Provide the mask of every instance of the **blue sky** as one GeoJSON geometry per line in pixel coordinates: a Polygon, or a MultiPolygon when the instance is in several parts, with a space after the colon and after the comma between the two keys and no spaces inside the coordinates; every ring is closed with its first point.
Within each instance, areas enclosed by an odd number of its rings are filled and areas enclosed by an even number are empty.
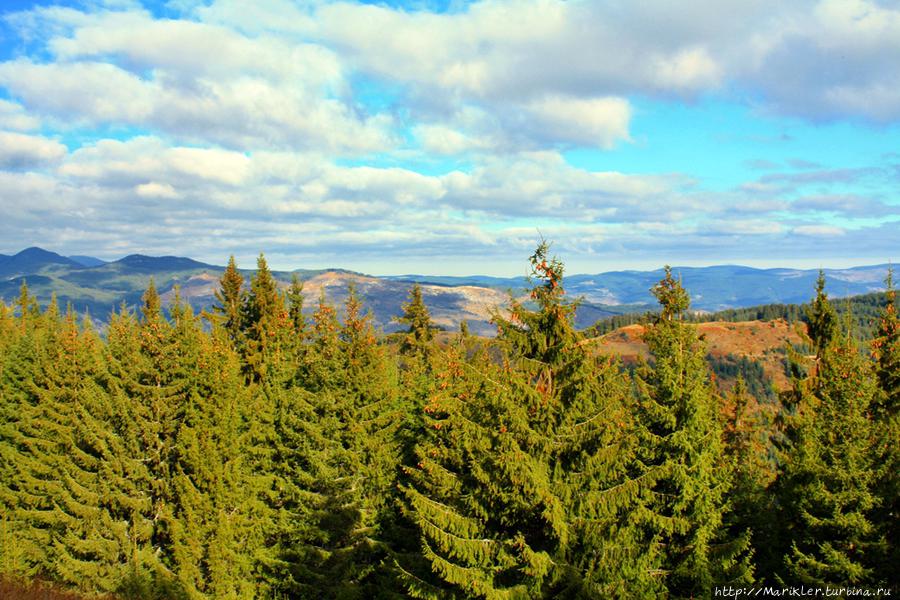
{"type": "Polygon", "coordinates": [[[300,0],[42,1],[6,0],[0,14],[0,254],[36,244],[65,254],[92,254],[109,260],[129,253],[178,254],[222,264],[230,253],[249,266],[261,250],[277,268],[343,267],[378,274],[520,274],[540,234],[552,241],[572,272],[730,263],[762,266],[837,267],[897,260],[900,222],[900,4],[883,0],[760,1],[696,0],[687,6],[662,0],[634,3],[546,0],[367,2],[300,0]]]}

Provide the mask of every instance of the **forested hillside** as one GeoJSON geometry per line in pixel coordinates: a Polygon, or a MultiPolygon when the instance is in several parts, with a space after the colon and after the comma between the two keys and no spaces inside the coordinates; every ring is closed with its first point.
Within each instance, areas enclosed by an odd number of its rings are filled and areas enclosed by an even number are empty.
{"type": "MultiPolygon", "coordinates": [[[[786,304],[778,303],[729,309],[713,312],[694,312],[687,315],[686,320],[695,323],[701,323],[719,321],[734,322],[783,320],[789,323],[808,322],[810,304],[786,304]]],[[[877,331],[879,316],[889,302],[887,292],[874,292],[845,298],[833,303],[836,311],[841,319],[851,318],[852,324],[852,333],[860,341],[870,341],[877,331]]],[[[654,313],[645,311],[611,316],[599,320],[591,327],[591,333],[601,335],[622,327],[639,323],[653,319],[654,313]]]]}
{"type": "Polygon", "coordinates": [[[139,311],[117,310],[101,338],[89,320],[53,303],[42,310],[25,285],[17,301],[0,309],[0,569],[5,577],[40,579],[80,592],[141,599],[158,598],[712,598],[716,586],[753,584],[878,587],[897,585],[900,481],[900,327],[892,283],[869,312],[838,315],[820,276],[812,302],[803,309],[805,355],[786,348],[789,379],[778,397],[745,382],[737,367],[734,385],[721,392],[706,360],[710,350],[691,320],[689,294],[668,268],[651,290],[660,305],[639,333],[647,354],[626,365],[573,325],[574,304],[565,292],[564,267],[543,242],[530,258],[531,278],[527,296],[494,315],[495,339],[474,337],[465,329],[439,340],[420,286],[413,287],[394,337],[379,336],[357,292],[351,289],[340,307],[324,295],[304,313],[304,288],[298,278],[282,290],[261,256],[249,287],[232,260],[216,283],[214,310],[196,315],[175,289],[168,308],[153,284],[144,292],[139,311]],[[865,315],[871,341],[864,352],[858,346],[856,321],[865,315]]]}

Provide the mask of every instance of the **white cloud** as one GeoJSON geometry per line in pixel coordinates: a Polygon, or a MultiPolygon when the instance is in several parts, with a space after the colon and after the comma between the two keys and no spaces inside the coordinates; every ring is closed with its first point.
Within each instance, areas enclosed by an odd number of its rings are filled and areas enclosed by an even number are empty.
{"type": "Polygon", "coordinates": [[[682,193],[680,188],[690,185],[690,181],[679,175],[630,175],[618,172],[594,172],[572,167],[556,152],[534,152],[521,154],[508,158],[485,158],[483,164],[467,173],[457,171],[441,177],[448,191],[444,201],[453,208],[479,212],[494,216],[509,217],[528,215],[581,221],[630,222],[665,215],[675,218],[682,213],[700,209],[701,203],[682,193]]]}
{"type": "Polygon", "coordinates": [[[160,182],[159,177],[187,186],[203,183],[211,183],[235,187],[245,182],[250,170],[250,159],[242,153],[213,148],[170,147],[157,137],[138,137],[127,141],[103,140],[76,150],[59,170],[63,175],[96,182],[105,185],[132,187],[150,181],[160,182]]]}
{"type": "Polygon", "coordinates": [[[413,132],[425,152],[443,155],[459,154],[474,150],[484,150],[491,149],[494,145],[490,140],[480,137],[472,136],[447,126],[434,124],[420,125],[413,128],[413,132]]]}
{"type": "Polygon", "coordinates": [[[794,233],[802,236],[823,237],[829,237],[842,236],[846,234],[846,230],[840,227],[828,225],[804,225],[792,228],[794,233]]]}
{"type": "Polygon", "coordinates": [[[75,19],[72,12],[43,10],[29,13],[33,20],[46,22],[52,35],[45,42],[55,61],[42,64],[24,58],[0,64],[0,84],[32,111],[55,117],[61,125],[133,126],[160,130],[178,139],[195,143],[211,142],[240,149],[279,148],[314,148],[338,154],[353,154],[390,149],[395,143],[390,114],[370,114],[346,99],[348,87],[340,60],[332,51],[320,45],[269,37],[247,37],[226,28],[188,21],[156,20],[141,12],[101,12],[89,20],[75,19]]]}
{"type": "Polygon", "coordinates": [[[155,198],[172,199],[180,197],[177,191],[172,185],[153,182],[149,182],[135,186],[134,191],[138,196],[149,198],[155,198]]]}
{"type": "Polygon", "coordinates": [[[23,106],[17,103],[0,99],[0,128],[9,130],[24,131],[38,129],[40,125],[40,120],[34,115],[28,114],[23,106]]]}
{"type": "Polygon", "coordinates": [[[710,225],[704,230],[716,233],[742,235],[760,235],[781,233],[785,228],[780,223],[759,219],[730,219],[732,220],[718,222],[710,225]]]}
{"type": "Polygon", "coordinates": [[[59,161],[68,151],[64,145],[54,140],[44,137],[4,131],[0,131],[0,168],[32,168],[59,161]]]}
{"type": "Polygon", "coordinates": [[[158,92],[153,83],[145,81],[112,65],[98,62],[67,64],[38,64],[26,59],[0,63],[0,82],[33,111],[46,113],[74,121],[113,122],[132,124],[142,123],[151,116],[153,109],[153,98],[158,92]]]}
{"type": "Polygon", "coordinates": [[[689,7],[663,0],[635,3],[567,2],[560,0],[481,0],[445,14],[342,1],[241,0],[172,0],[167,8],[185,12],[182,20],[156,18],[138,7],[110,10],[110,3],[83,3],[83,10],[46,7],[9,16],[6,21],[25,41],[19,58],[0,63],[0,152],[0,165],[19,170],[0,172],[1,235],[10,238],[76,240],[80,224],[92,243],[118,251],[163,249],[220,261],[222,239],[253,256],[261,249],[285,256],[339,256],[342,250],[428,258],[528,251],[537,230],[569,240],[560,245],[592,256],[641,253],[732,251],[769,255],[773,247],[795,252],[815,251],[822,237],[841,235],[841,242],[880,251],[897,225],[863,230],[861,224],[889,218],[897,208],[881,200],[885,173],[862,169],[772,170],[741,187],[718,193],[682,173],[642,174],[572,167],[561,153],[575,147],[610,149],[631,142],[632,113],[652,103],[754,99],[753,107],[811,119],[900,120],[900,12],[888,3],[862,0],[776,1],[699,0],[689,7]],[[853,220],[855,229],[844,229],[806,212],[803,225],[784,216],[797,210],[838,213],[853,220]],[[70,153],[53,136],[83,144],[70,153]],[[846,192],[851,186],[869,186],[858,197],[846,192]],[[819,196],[799,197],[801,184],[819,196]]]}
{"type": "Polygon", "coordinates": [[[631,112],[629,102],[620,98],[599,98],[583,99],[558,96],[550,96],[533,102],[528,105],[528,111],[545,135],[551,140],[555,139],[590,147],[610,148],[618,141],[629,140],[628,128],[631,112]]]}

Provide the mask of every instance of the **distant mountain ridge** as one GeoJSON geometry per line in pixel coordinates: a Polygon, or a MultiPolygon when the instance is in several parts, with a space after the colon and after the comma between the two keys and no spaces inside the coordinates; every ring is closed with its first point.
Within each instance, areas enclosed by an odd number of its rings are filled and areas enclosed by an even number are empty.
{"type": "Polygon", "coordinates": [[[53,252],[48,251],[38,247],[30,247],[10,256],[3,256],[0,260],[0,278],[5,278],[21,276],[37,272],[44,267],[51,265],[60,265],[79,269],[82,265],[73,260],[53,252]]]}
{"type": "Polygon", "coordinates": [[[222,269],[220,267],[200,262],[189,258],[173,256],[168,256],[156,257],[138,254],[132,254],[107,264],[119,264],[124,265],[136,271],[144,271],[150,273],[162,271],[170,271],[200,269],[222,269]]]}
{"type": "MultiPolygon", "coordinates": [[[[63,306],[69,302],[78,312],[88,312],[101,323],[123,303],[135,308],[152,277],[165,300],[173,298],[175,285],[180,287],[181,296],[198,311],[211,308],[223,267],[177,256],[150,256],[134,254],[109,262],[87,256],[66,257],[34,246],[12,255],[0,255],[0,298],[9,303],[17,296],[23,279],[42,304],[48,302],[54,292],[63,306]]],[[[377,277],[340,269],[297,271],[278,271],[273,274],[285,288],[294,273],[302,279],[308,308],[313,306],[322,292],[333,303],[342,304],[350,284],[355,285],[378,325],[388,331],[399,328],[395,320],[414,282],[423,285],[424,297],[438,325],[455,330],[464,319],[474,332],[483,334],[495,331],[490,321],[493,312],[507,303],[511,295],[522,298],[528,281],[523,277],[468,276],[464,277],[410,275],[377,277]]],[[[691,294],[693,310],[712,311],[774,303],[802,303],[812,296],[817,270],[785,269],[761,269],[733,265],[673,268],[691,294]]],[[[603,317],[652,309],[655,304],[649,290],[662,277],[662,269],[650,271],[628,270],[566,276],[565,285],[570,297],[583,299],[575,318],[578,327],[587,327],[603,317]]],[[[826,269],[829,293],[835,298],[883,290],[887,264],[843,269],[826,269]]],[[[241,270],[249,281],[253,270],[241,270]]]]}
{"type": "Polygon", "coordinates": [[[83,266],[88,267],[93,267],[105,265],[107,261],[102,260],[95,257],[82,255],[71,255],[67,257],[74,261],[83,266]]]}

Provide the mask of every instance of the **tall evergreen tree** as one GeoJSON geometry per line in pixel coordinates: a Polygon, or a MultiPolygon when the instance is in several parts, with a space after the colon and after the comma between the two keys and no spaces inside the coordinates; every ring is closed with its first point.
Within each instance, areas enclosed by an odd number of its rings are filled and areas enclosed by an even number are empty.
{"type": "Polygon", "coordinates": [[[4,571],[26,575],[51,574],[52,554],[48,536],[43,528],[36,528],[26,512],[47,505],[47,469],[42,478],[29,477],[34,473],[39,473],[45,456],[57,456],[53,433],[41,428],[44,407],[40,401],[42,395],[46,396],[44,380],[53,375],[54,349],[59,347],[62,326],[55,302],[42,314],[36,308],[36,304],[23,281],[17,305],[16,334],[5,356],[0,383],[0,506],[3,512],[3,545],[0,550],[4,571]],[[31,438],[44,439],[50,436],[47,444],[30,444],[31,438]]]}
{"type": "Polygon", "coordinates": [[[875,439],[868,413],[875,394],[876,384],[870,365],[863,359],[849,331],[822,348],[818,369],[812,384],[812,391],[817,402],[813,413],[797,423],[794,444],[783,474],[782,497],[786,518],[791,525],[791,545],[785,557],[786,579],[818,586],[871,583],[871,573],[867,557],[875,548],[877,534],[869,516],[877,501],[872,491],[875,475],[873,445],[875,439]]]}
{"type": "Polygon", "coordinates": [[[242,308],[244,304],[244,293],[243,289],[244,279],[238,270],[233,254],[229,259],[227,267],[219,281],[220,287],[215,293],[215,298],[218,304],[214,305],[213,311],[221,317],[223,327],[233,342],[239,344],[242,333],[242,308]]]}
{"type": "Polygon", "coordinates": [[[397,409],[397,389],[396,376],[382,347],[378,345],[369,315],[364,315],[358,297],[352,288],[345,307],[344,324],[338,324],[334,310],[322,300],[314,316],[314,339],[297,379],[309,407],[301,424],[304,439],[299,458],[305,470],[298,474],[308,528],[299,532],[300,542],[294,575],[300,597],[349,598],[371,598],[378,592],[385,570],[386,557],[382,527],[390,502],[398,464],[397,432],[401,416],[397,409]]]}
{"type": "Polygon", "coordinates": [[[261,254],[257,261],[257,270],[251,280],[250,289],[242,309],[242,325],[246,341],[246,347],[244,351],[244,360],[252,377],[258,381],[266,378],[267,358],[273,346],[277,346],[279,340],[274,339],[287,316],[283,295],[279,292],[276,281],[268,267],[265,257],[261,254]]]}
{"type": "Polygon", "coordinates": [[[173,568],[182,584],[191,596],[221,599],[253,598],[256,588],[254,577],[254,550],[263,540],[253,533],[252,518],[258,510],[258,499],[254,497],[250,469],[244,449],[247,412],[250,408],[237,354],[231,349],[226,329],[215,328],[212,335],[204,335],[189,307],[177,300],[172,309],[175,337],[190,370],[183,412],[172,457],[173,486],[173,507],[167,525],[171,535],[173,568]]]}
{"type": "Polygon", "coordinates": [[[495,350],[482,348],[471,358],[462,341],[450,349],[438,374],[439,388],[424,410],[432,433],[417,446],[417,466],[408,469],[412,482],[405,487],[411,518],[419,525],[424,565],[402,565],[410,594],[417,597],[468,596],[489,598],[554,596],[579,597],[626,593],[639,589],[639,581],[646,576],[630,524],[639,484],[631,475],[633,449],[622,432],[630,430],[624,382],[615,364],[593,356],[571,324],[575,305],[565,302],[562,284],[563,264],[548,256],[549,246],[543,242],[531,258],[534,280],[532,295],[536,311],[514,301],[509,318],[497,315],[500,347],[495,350]]]}
{"type": "Polygon", "coordinates": [[[879,499],[879,504],[874,514],[875,523],[882,541],[882,550],[877,552],[874,562],[876,579],[881,583],[888,583],[896,579],[895,566],[900,563],[900,442],[900,351],[900,319],[893,279],[892,268],[886,277],[887,303],[880,316],[875,338],[871,345],[879,387],[872,406],[872,413],[876,435],[875,460],[878,470],[876,489],[879,499]]]}
{"type": "Polygon", "coordinates": [[[115,431],[116,415],[108,390],[102,343],[88,324],[80,332],[71,309],[59,329],[49,362],[31,377],[24,393],[35,398],[20,405],[21,417],[14,432],[16,442],[15,510],[24,526],[21,544],[33,571],[60,582],[91,591],[110,591],[116,588],[136,556],[141,535],[123,515],[123,508],[141,500],[120,494],[121,471],[117,469],[124,461],[120,440],[115,431]]]}
{"type": "Polygon", "coordinates": [[[824,272],[820,269],[816,284],[816,296],[811,305],[806,311],[808,334],[816,351],[816,358],[820,358],[823,352],[839,333],[839,324],[837,314],[828,299],[828,295],[825,291],[825,279],[824,272]]]}
{"type": "Polygon", "coordinates": [[[434,337],[434,327],[428,310],[423,299],[421,286],[416,283],[411,288],[409,294],[409,301],[402,306],[403,315],[396,320],[408,327],[401,344],[401,353],[408,355],[421,355],[427,353],[430,343],[434,337]]]}
{"type": "Polygon", "coordinates": [[[176,562],[172,554],[173,540],[171,527],[177,505],[173,466],[179,431],[192,387],[196,383],[194,375],[197,358],[196,347],[184,344],[184,322],[175,327],[165,318],[159,294],[152,279],[142,301],[140,320],[136,320],[124,311],[115,317],[110,325],[108,363],[114,385],[113,394],[119,416],[119,430],[128,456],[138,461],[140,468],[134,468],[129,462],[121,467],[131,471],[122,478],[123,494],[139,494],[140,502],[133,503],[131,520],[140,531],[148,530],[155,560],[141,561],[137,568],[148,570],[150,575],[172,579],[176,562]]]}
{"type": "Polygon", "coordinates": [[[675,597],[709,596],[714,584],[748,582],[752,575],[749,560],[749,540],[746,532],[730,540],[723,520],[729,509],[730,472],[723,451],[716,396],[704,358],[706,353],[694,327],[683,322],[690,298],[667,266],[665,276],[652,290],[661,305],[660,319],[646,330],[644,337],[654,361],[652,368],[644,368],[637,375],[643,459],[654,482],[649,494],[645,494],[646,524],[652,534],[649,551],[659,553],[656,560],[668,593],[675,597]]]}
{"type": "Polygon", "coordinates": [[[304,332],[306,324],[303,312],[304,301],[303,290],[303,285],[296,274],[292,275],[291,283],[286,296],[290,318],[295,330],[299,333],[304,332]]]}
{"type": "Polygon", "coordinates": [[[732,471],[732,484],[730,494],[732,511],[723,517],[729,535],[739,537],[750,531],[755,555],[767,553],[772,543],[771,515],[775,512],[771,497],[767,492],[777,473],[770,461],[771,442],[761,419],[763,415],[757,402],[747,390],[743,377],[739,375],[725,402],[725,424],[723,434],[725,463],[723,467],[732,471]]]}

